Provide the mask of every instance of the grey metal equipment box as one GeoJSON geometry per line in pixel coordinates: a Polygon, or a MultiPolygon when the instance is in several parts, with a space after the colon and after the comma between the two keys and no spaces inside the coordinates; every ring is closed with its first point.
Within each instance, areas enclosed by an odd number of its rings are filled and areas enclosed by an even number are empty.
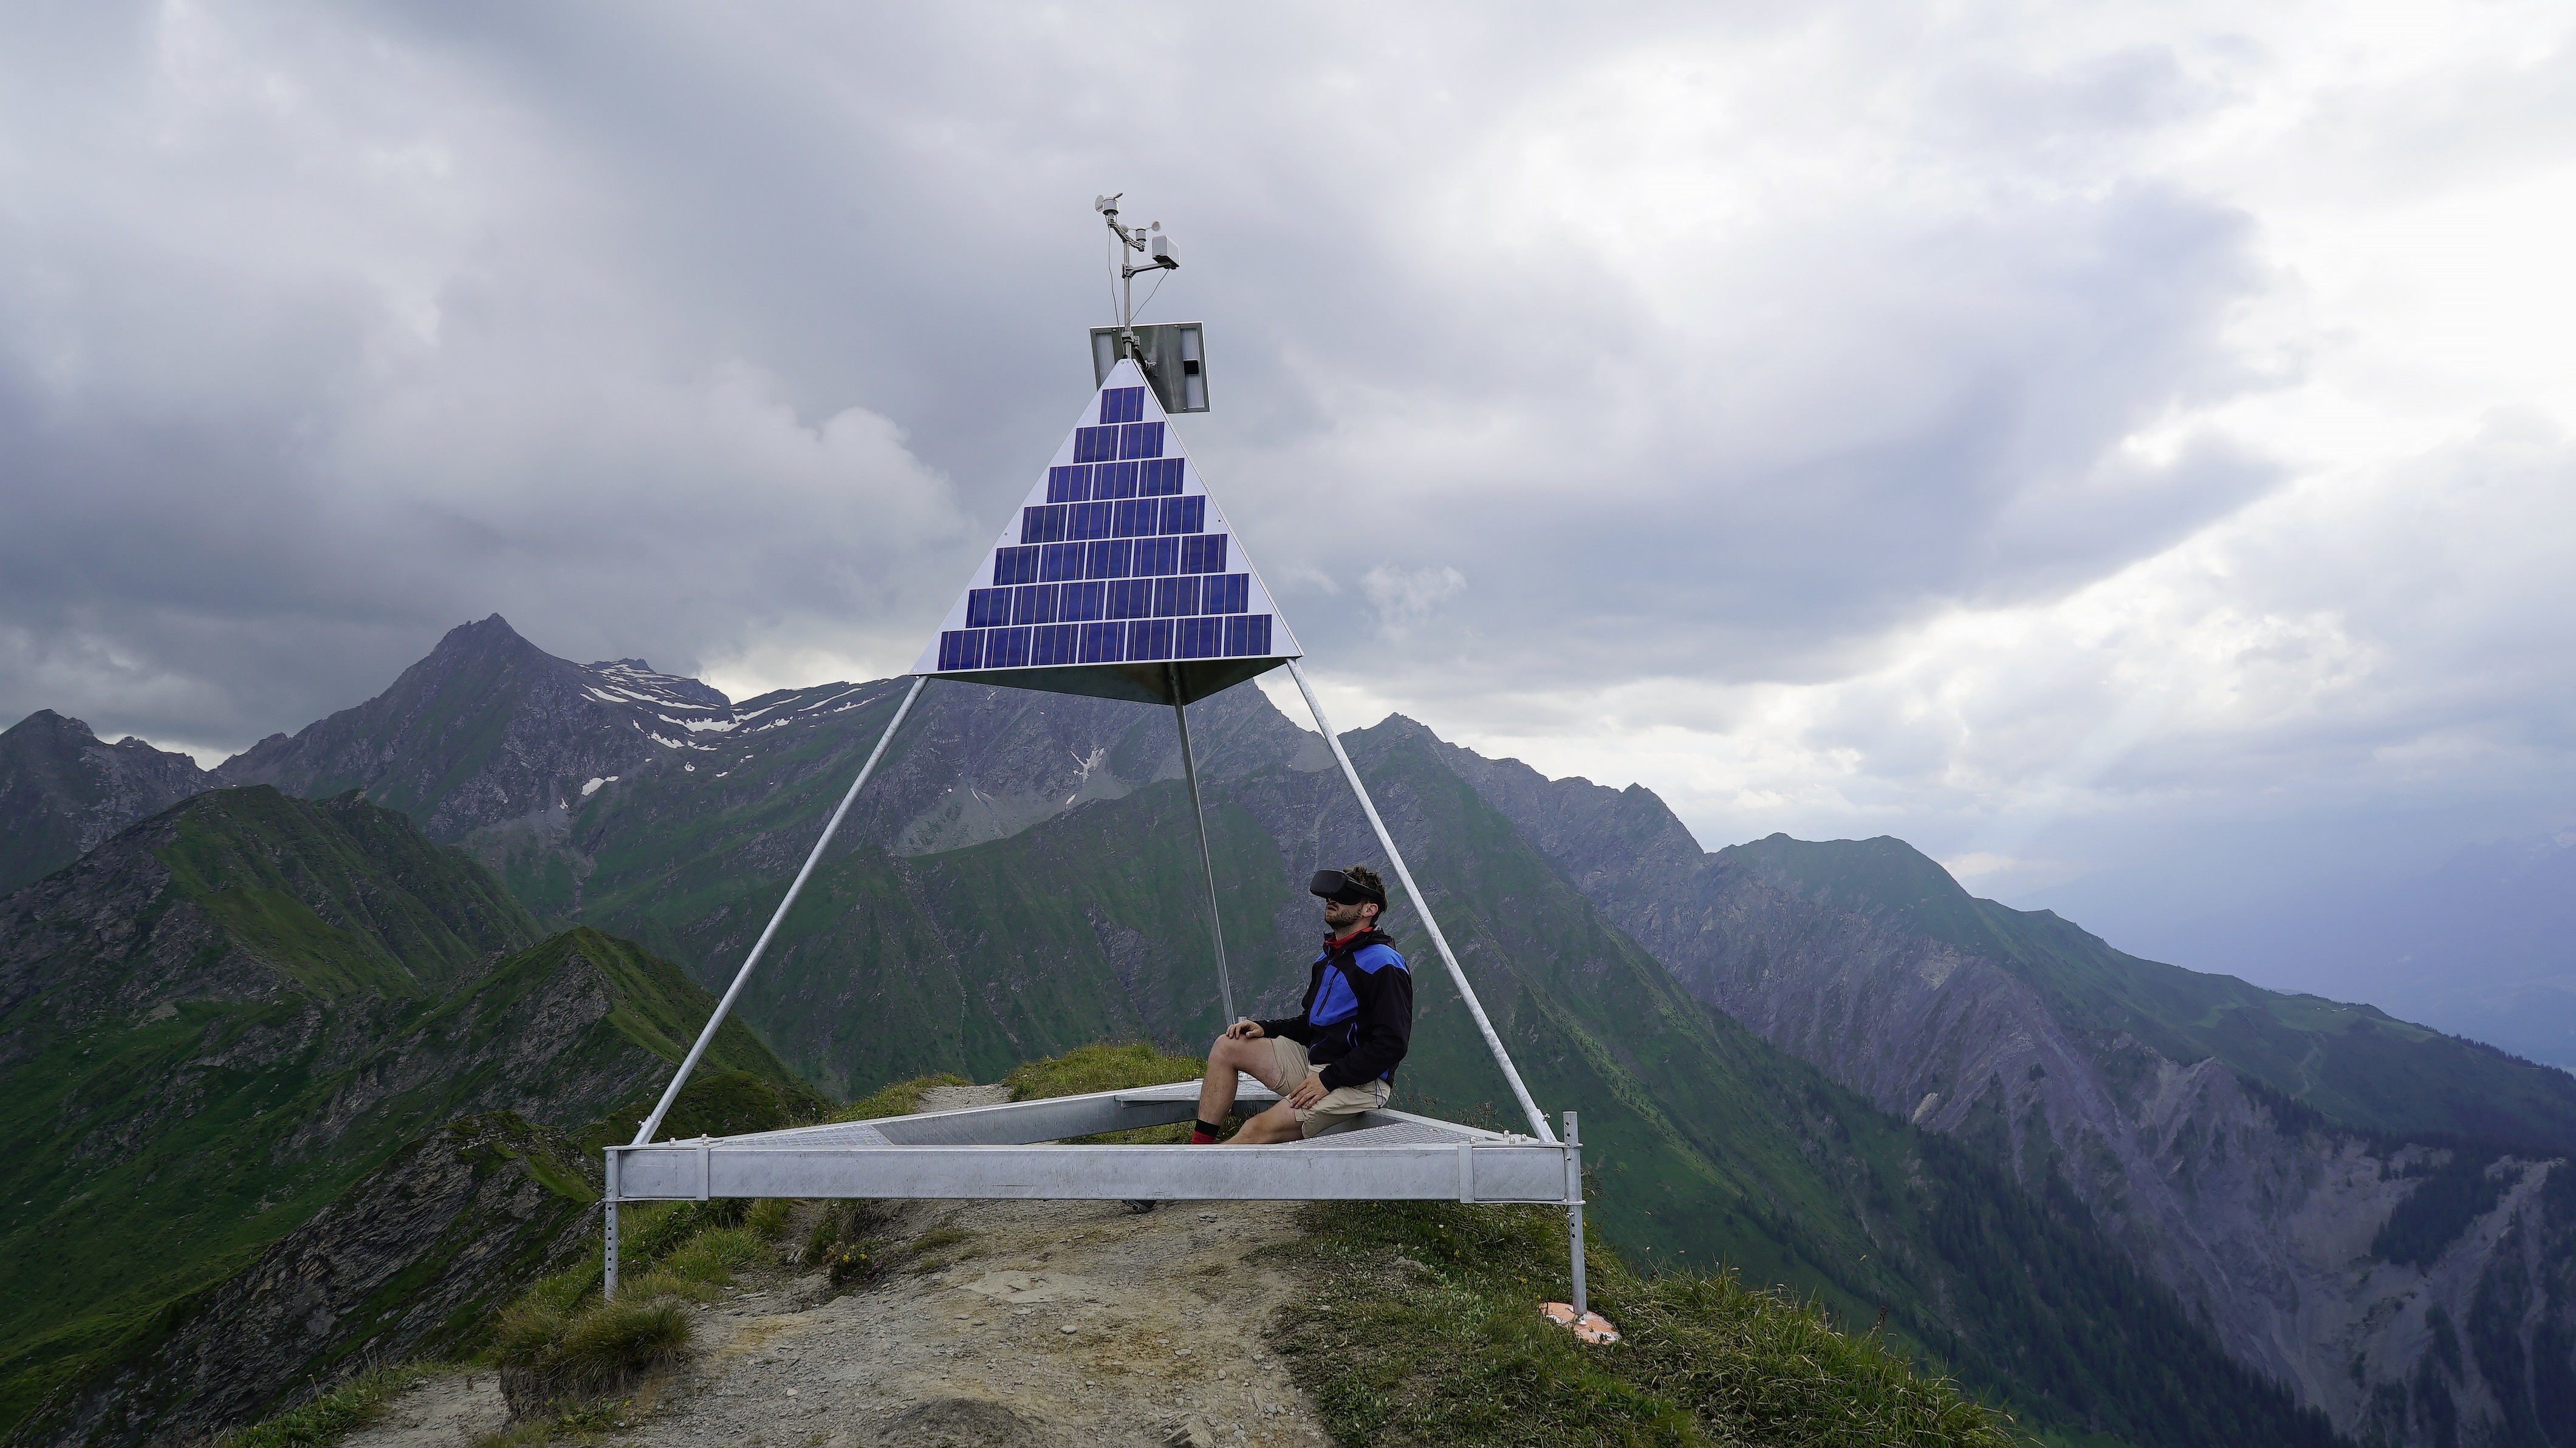
{"type": "MultiPolygon", "coordinates": [[[[1171,323],[1134,326],[1138,358],[1164,412],[1172,414],[1209,411],[1202,323],[1171,323]]],[[[1114,326],[1092,327],[1090,336],[1097,389],[1118,360],[1121,328],[1114,326]]]]}

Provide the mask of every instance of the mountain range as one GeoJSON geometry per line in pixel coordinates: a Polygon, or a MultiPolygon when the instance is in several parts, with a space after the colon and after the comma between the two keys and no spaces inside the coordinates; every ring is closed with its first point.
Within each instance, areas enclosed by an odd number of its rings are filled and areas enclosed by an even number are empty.
{"type": "MultiPolygon", "coordinates": [[[[1979,901],[1902,841],[1762,841],[1707,853],[1657,799],[1483,759],[1400,717],[1344,738],[1542,1105],[1581,1107],[1604,1226],[1644,1261],[1733,1267],[1885,1328],[2055,1438],[2135,1442],[2569,1443],[2576,1413],[2576,1078],[2360,1007],[2131,958],[2065,920],[1979,901]]],[[[107,747],[74,721],[40,713],[0,736],[0,793],[29,825],[11,868],[43,875],[0,905],[0,958],[98,985],[1,997],[12,1041],[41,1022],[43,1051],[0,1047],[0,1071],[89,1079],[76,1049],[157,990],[180,1012],[249,987],[113,937],[101,892],[178,891],[198,939],[221,937],[314,1000],[308,1038],[394,1042],[509,971],[435,962],[503,958],[553,927],[588,928],[583,953],[676,961],[694,1000],[729,976],[893,707],[903,681],[827,685],[737,702],[634,660],[581,666],[547,656],[495,617],[455,630],[381,696],[190,777],[135,740],[107,747]],[[257,809],[269,874],[188,875],[187,820],[257,809]],[[321,881],[382,875],[421,883],[314,895],[321,881]],[[385,870],[345,863],[361,847],[384,851],[385,870]],[[285,909],[311,895],[319,928],[285,909]]],[[[933,683],[741,1002],[744,1060],[842,1098],[933,1069],[993,1080],[1014,1063],[1112,1035],[1199,1046],[1219,1025],[1196,854],[1169,716],[1133,705],[933,683]]],[[[1322,742],[1243,686],[1194,706],[1226,940],[1246,1010],[1293,1010],[1313,932],[1304,874],[1376,854],[1322,742]]],[[[1417,1045],[1398,1084],[1415,1108],[1487,1120],[1506,1095],[1440,971],[1423,969],[1417,1045]]],[[[277,1239],[441,1118],[501,1102],[465,1090],[364,1134],[378,1153],[227,1229],[235,1254],[277,1239]]],[[[57,1198],[178,1126],[166,1110],[112,1146],[63,1146],[21,1187],[57,1198]]],[[[649,1077],[659,1044],[588,1093],[511,1084],[561,1127],[649,1077]]],[[[686,1035],[674,986],[659,992],[662,1041],[686,1035]]],[[[1401,907],[1390,926],[1418,961],[1427,943],[1401,907]]]]}
{"type": "MultiPolygon", "coordinates": [[[[525,1239],[582,1236],[592,1151],[563,1135],[633,1109],[662,1082],[713,1002],[674,965],[585,927],[547,937],[490,872],[353,791],[317,802],[254,786],[204,792],[137,822],[0,905],[0,1198],[17,1204],[0,1229],[0,1424],[16,1441],[169,1442],[187,1425],[235,1420],[351,1356],[437,1346],[524,1285],[502,1269],[525,1260],[525,1239]]],[[[778,1094],[811,1099],[794,1076],[737,1023],[710,1050],[720,1081],[746,1076],[778,1094]]]]}

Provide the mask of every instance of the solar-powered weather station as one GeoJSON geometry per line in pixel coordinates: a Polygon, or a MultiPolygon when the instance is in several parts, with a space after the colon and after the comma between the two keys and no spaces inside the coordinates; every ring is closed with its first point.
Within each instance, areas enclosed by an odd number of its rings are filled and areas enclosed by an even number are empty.
{"type": "MultiPolygon", "coordinates": [[[[633,1141],[605,1152],[606,1293],[616,1295],[621,1202],[723,1198],[1218,1200],[1432,1200],[1563,1205],[1569,1213],[1574,1311],[1586,1312],[1577,1113],[1566,1111],[1561,1140],[1533,1100],[1302,671],[1298,643],[1168,418],[1208,409],[1201,326],[1134,322],[1133,279],[1180,265],[1158,222],[1141,234],[1120,222],[1116,196],[1096,200],[1119,257],[1117,324],[1092,330],[1096,389],[911,670],[913,682],[723,997],[633,1141]],[[1187,714],[1188,704],[1283,665],[1287,669],[1528,1124],[1530,1134],[1491,1131],[1381,1108],[1305,1141],[1266,1145],[1061,1145],[1063,1139],[1194,1119],[1198,1082],[685,1141],[653,1138],[923,688],[934,679],[1126,700],[1172,708],[1206,877],[1212,962],[1224,1018],[1236,1019],[1187,714]]],[[[1257,1110],[1278,1100],[1268,1087],[1241,1076],[1237,1102],[1257,1110]]]]}

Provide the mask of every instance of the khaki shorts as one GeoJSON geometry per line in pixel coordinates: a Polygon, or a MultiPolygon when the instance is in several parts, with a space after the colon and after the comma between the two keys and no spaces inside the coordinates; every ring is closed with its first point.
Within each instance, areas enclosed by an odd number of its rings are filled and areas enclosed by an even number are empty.
{"type": "MultiPolygon", "coordinates": [[[[1332,1089],[1314,1107],[1294,1111],[1303,1136],[1309,1138],[1367,1111],[1383,1107],[1392,1096],[1391,1083],[1382,1079],[1358,1085],[1332,1089]]],[[[1314,1072],[1306,1046],[1287,1038],[1267,1037],[1273,1049],[1273,1078],[1264,1082],[1284,1098],[1314,1072]]]]}

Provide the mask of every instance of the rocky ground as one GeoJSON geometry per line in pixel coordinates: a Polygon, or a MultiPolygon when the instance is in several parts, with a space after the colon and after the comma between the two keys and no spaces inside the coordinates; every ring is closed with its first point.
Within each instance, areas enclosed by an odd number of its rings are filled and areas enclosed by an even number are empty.
{"type": "MultiPolygon", "coordinates": [[[[1278,1312],[1305,1310],[1289,1276],[1249,1254],[1295,1236],[1291,1203],[1172,1204],[1139,1216],[1115,1201],[908,1203],[886,1234],[932,1247],[886,1281],[836,1295],[824,1278],[781,1269],[748,1273],[722,1300],[693,1308],[694,1350],[688,1364],[639,1395],[630,1424],[609,1441],[649,1448],[1054,1448],[1058,1445],[1312,1445],[1330,1442],[1263,1335],[1278,1312]]],[[[351,1448],[458,1448],[501,1426],[498,1391],[489,1376],[436,1379],[397,1400],[380,1424],[347,1441],[351,1448]]],[[[786,1238],[801,1242],[809,1208],[786,1238]]]]}

